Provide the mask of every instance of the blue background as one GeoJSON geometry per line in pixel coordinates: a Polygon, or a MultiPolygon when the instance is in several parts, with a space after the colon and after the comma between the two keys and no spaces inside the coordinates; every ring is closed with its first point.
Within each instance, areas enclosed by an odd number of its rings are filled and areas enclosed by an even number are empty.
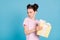
{"type": "Polygon", "coordinates": [[[23,21],[26,16],[27,16],[27,12],[26,5],[30,3],[33,4],[33,3],[37,3],[39,6],[39,8],[37,12],[36,18],[39,19],[43,19],[51,23],[52,25],[52,29],[48,38],[40,37],[40,40],[60,40],[60,30],[59,32],[60,28],[60,0],[0,0],[0,40],[26,40],[26,38],[24,32],[23,21]]]}

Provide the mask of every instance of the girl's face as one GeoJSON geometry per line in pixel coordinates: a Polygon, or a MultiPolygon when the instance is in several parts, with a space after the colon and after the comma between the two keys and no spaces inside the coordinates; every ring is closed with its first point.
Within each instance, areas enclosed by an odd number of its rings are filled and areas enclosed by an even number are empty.
{"type": "Polygon", "coordinates": [[[31,18],[35,17],[36,11],[35,12],[32,8],[28,8],[27,10],[29,18],[30,17],[31,18]]]}

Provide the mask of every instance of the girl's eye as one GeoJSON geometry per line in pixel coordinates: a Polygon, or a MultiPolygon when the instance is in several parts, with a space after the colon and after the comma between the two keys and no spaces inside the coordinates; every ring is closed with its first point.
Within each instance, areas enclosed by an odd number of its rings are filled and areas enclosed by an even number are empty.
{"type": "Polygon", "coordinates": [[[31,13],[30,14],[33,12],[27,12],[27,14],[31,13]]]}
{"type": "Polygon", "coordinates": [[[31,11],[30,13],[32,13],[31,11]]]}

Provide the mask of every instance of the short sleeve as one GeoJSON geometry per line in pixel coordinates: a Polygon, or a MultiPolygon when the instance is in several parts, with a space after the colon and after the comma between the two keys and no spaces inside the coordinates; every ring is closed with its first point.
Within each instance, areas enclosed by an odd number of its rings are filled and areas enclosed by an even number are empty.
{"type": "Polygon", "coordinates": [[[28,26],[28,18],[25,18],[23,24],[23,26],[28,26]]]}

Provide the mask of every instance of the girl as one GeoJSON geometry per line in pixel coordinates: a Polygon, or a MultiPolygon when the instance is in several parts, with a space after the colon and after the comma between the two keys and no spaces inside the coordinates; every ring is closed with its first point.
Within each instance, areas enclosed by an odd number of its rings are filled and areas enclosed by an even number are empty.
{"type": "Polygon", "coordinates": [[[26,40],[39,40],[39,37],[36,33],[36,31],[40,30],[42,28],[36,27],[38,26],[38,22],[35,18],[36,13],[38,8],[38,5],[36,4],[30,5],[32,4],[28,4],[27,7],[28,18],[27,16],[25,19],[23,25],[24,25],[24,29],[26,36],[26,40]]]}

